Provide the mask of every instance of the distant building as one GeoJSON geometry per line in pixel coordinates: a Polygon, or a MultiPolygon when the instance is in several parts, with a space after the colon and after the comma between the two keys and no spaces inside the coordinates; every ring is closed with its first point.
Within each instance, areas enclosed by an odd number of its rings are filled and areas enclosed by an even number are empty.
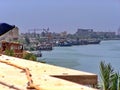
{"type": "Polygon", "coordinates": [[[94,32],[94,35],[98,36],[97,37],[110,38],[114,38],[116,35],[116,33],[114,32],[94,32]]]}
{"type": "Polygon", "coordinates": [[[77,29],[77,32],[75,33],[89,33],[93,32],[93,29],[77,29]]]}
{"type": "Polygon", "coordinates": [[[110,39],[115,38],[116,34],[115,32],[94,32],[93,29],[78,29],[76,33],[75,34],[76,36],[82,39],[88,39],[92,38],[101,39],[108,39],[109,38],[110,39]]]}
{"type": "Polygon", "coordinates": [[[60,36],[62,37],[66,37],[67,36],[67,32],[65,31],[63,32],[61,32],[60,36]]]}
{"type": "Polygon", "coordinates": [[[116,34],[120,35],[120,28],[119,26],[118,33],[116,34]]]}
{"type": "Polygon", "coordinates": [[[93,32],[93,29],[77,29],[76,35],[81,38],[87,38],[91,36],[93,32]]]}

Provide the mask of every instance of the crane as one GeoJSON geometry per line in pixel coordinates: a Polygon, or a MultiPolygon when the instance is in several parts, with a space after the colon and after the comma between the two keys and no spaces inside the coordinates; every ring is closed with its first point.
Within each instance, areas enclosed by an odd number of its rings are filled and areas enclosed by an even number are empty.
{"type": "Polygon", "coordinates": [[[49,26],[46,30],[45,28],[41,29],[37,28],[31,29],[28,30],[29,34],[32,30],[34,34],[34,38],[36,35],[37,30],[38,31],[42,31],[46,33],[50,32],[49,31],[49,26]]]}

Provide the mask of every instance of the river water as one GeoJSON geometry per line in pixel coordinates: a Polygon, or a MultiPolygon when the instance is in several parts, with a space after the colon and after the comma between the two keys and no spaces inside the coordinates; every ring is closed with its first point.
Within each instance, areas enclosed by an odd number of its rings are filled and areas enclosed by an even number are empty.
{"type": "Polygon", "coordinates": [[[100,72],[99,67],[100,61],[105,61],[107,63],[111,63],[111,64],[115,71],[120,72],[120,41],[118,40],[112,40],[108,41],[102,41],[100,44],[96,45],[84,45],[68,47],[54,47],[54,50],[50,51],[44,51],[42,52],[43,56],[40,58],[38,58],[46,61],[46,63],[56,65],[65,67],[78,70],[83,71],[94,73],[98,75],[99,75],[100,72]]]}

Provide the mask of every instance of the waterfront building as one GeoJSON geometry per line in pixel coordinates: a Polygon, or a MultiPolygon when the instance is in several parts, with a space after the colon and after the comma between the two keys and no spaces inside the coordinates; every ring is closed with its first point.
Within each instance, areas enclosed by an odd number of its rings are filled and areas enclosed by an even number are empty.
{"type": "Polygon", "coordinates": [[[118,33],[116,34],[120,35],[120,28],[119,26],[118,33]]]}
{"type": "Polygon", "coordinates": [[[115,38],[116,34],[115,32],[94,32],[93,35],[97,35],[95,36],[100,37],[104,39],[109,38],[110,39],[115,38]]]}
{"type": "Polygon", "coordinates": [[[99,39],[112,39],[116,37],[116,33],[114,32],[96,32],[92,30],[94,29],[78,29],[76,33],[74,34],[81,39],[88,39],[92,38],[99,39]]]}
{"type": "Polygon", "coordinates": [[[67,32],[65,31],[63,32],[61,32],[60,36],[66,38],[67,34],[67,32]]]}
{"type": "Polygon", "coordinates": [[[78,34],[83,33],[87,34],[93,32],[93,29],[81,29],[79,27],[76,33],[80,33],[78,34]]]}

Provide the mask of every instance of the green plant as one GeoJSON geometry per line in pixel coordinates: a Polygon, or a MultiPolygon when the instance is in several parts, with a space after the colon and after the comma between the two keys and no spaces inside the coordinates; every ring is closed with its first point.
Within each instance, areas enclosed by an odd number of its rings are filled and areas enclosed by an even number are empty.
{"type": "Polygon", "coordinates": [[[37,57],[31,53],[26,53],[28,54],[25,54],[23,58],[28,60],[37,61],[37,57]]]}
{"type": "Polygon", "coordinates": [[[102,81],[103,86],[102,84],[103,90],[120,90],[119,87],[120,89],[120,76],[119,78],[120,75],[119,74],[115,72],[110,63],[109,64],[105,64],[105,62],[101,61],[100,64],[100,73],[102,81]]]}
{"type": "Polygon", "coordinates": [[[11,50],[6,49],[5,51],[5,55],[14,56],[14,52],[15,51],[11,50]]]}
{"type": "Polygon", "coordinates": [[[112,76],[111,81],[112,81],[110,90],[120,90],[120,77],[119,73],[114,73],[112,76]]]}

